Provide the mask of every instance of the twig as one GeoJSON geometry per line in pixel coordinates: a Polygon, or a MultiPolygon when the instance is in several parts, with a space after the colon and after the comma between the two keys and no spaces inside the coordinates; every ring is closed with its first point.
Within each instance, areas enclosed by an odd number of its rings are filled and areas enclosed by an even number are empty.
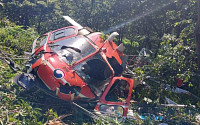
{"type": "Polygon", "coordinates": [[[8,110],[6,108],[6,115],[7,121],[5,122],[9,123],[9,121],[8,110]]]}
{"type": "Polygon", "coordinates": [[[58,120],[61,120],[67,117],[73,115],[71,114],[65,114],[60,116],[56,119],[58,120]]]}

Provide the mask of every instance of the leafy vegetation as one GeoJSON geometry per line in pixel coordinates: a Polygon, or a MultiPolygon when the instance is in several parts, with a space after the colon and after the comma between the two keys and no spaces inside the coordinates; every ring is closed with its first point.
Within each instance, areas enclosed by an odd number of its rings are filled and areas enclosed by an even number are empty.
{"type": "MultiPolygon", "coordinates": [[[[92,28],[96,31],[103,31],[108,33],[116,31],[120,34],[116,41],[117,44],[123,42],[127,48],[126,53],[132,55],[138,55],[138,52],[143,48],[149,51],[148,55],[140,57],[145,62],[130,69],[136,73],[139,80],[143,80],[145,84],[141,84],[134,90],[133,99],[137,101],[142,106],[138,106],[133,103],[131,107],[135,113],[146,113],[153,114],[164,117],[160,121],[147,115],[145,121],[137,118],[126,123],[127,124],[156,124],[161,122],[165,122],[169,124],[198,124],[195,118],[200,113],[200,78],[199,51],[198,46],[200,46],[198,39],[200,35],[198,30],[200,17],[198,13],[199,0],[171,0],[169,1],[163,0],[106,0],[46,0],[42,1],[34,0],[1,0],[0,3],[0,125],[11,124],[52,124],[56,122],[62,124],[94,124],[95,122],[83,114],[79,114],[75,109],[71,109],[70,104],[57,100],[54,102],[43,93],[36,90],[31,91],[31,96],[12,82],[13,77],[18,73],[11,70],[6,61],[11,58],[17,63],[18,67],[22,67],[24,62],[21,58],[24,58],[24,51],[30,52],[32,42],[38,35],[49,31],[55,29],[70,25],[62,19],[62,15],[68,15],[72,17],[81,24],[92,28]],[[162,84],[168,85],[172,88],[177,87],[178,80],[182,80],[181,88],[186,90],[191,93],[181,94],[177,94],[162,88],[162,84]],[[166,97],[180,104],[188,105],[184,108],[160,107],[159,104],[166,104],[166,97]],[[65,116],[64,114],[74,114],[65,116]],[[52,101],[52,105],[48,104],[52,101]],[[60,105],[56,105],[59,101],[60,105]],[[148,79],[149,77],[155,80],[148,79]]],[[[105,122],[100,120],[95,124],[103,124],[105,122]]],[[[113,124],[122,124],[117,121],[113,120],[113,124]]]]}

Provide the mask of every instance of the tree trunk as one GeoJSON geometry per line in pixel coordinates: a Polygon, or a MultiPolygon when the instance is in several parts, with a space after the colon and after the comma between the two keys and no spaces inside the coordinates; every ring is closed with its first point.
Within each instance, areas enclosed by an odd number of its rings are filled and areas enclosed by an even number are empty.
{"type": "MultiPolygon", "coordinates": [[[[198,70],[200,70],[200,0],[197,0],[197,21],[195,29],[196,44],[197,50],[197,60],[198,70]]],[[[200,81],[199,83],[199,89],[200,87],[200,81]]]]}
{"type": "Polygon", "coordinates": [[[197,0],[197,20],[195,30],[196,43],[197,51],[197,59],[198,57],[197,62],[198,67],[200,70],[200,0],[197,0]]]}

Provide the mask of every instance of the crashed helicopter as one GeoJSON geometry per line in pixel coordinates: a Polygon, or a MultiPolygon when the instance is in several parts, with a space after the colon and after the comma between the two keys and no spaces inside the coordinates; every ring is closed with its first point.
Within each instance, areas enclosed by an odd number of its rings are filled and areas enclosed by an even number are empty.
{"type": "Polygon", "coordinates": [[[126,68],[127,60],[127,56],[123,52],[125,48],[121,43],[118,47],[112,40],[119,34],[116,32],[112,33],[106,40],[103,39],[100,32],[93,32],[89,29],[83,27],[68,16],[64,16],[65,19],[70,22],[73,26],[66,27],[52,31],[42,35],[33,42],[32,48],[32,52],[29,59],[26,64],[26,71],[19,75],[14,78],[15,83],[16,83],[25,89],[30,89],[34,86],[44,89],[48,91],[59,98],[66,101],[74,101],[78,100],[91,101],[96,102],[95,111],[100,113],[103,112],[116,112],[125,118],[127,116],[128,110],[130,103],[134,82],[133,78],[125,77],[122,75],[126,68]]]}

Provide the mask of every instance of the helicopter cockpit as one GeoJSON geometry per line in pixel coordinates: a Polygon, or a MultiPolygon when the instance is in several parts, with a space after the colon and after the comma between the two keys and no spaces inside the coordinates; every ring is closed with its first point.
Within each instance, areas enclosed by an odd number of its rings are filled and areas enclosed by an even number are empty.
{"type": "Polygon", "coordinates": [[[111,75],[112,77],[112,72],[104,60],[101,56],[100,54],[96,54],[96,55],[75,66],[74,69],[75,69],[77,74],[84,80],[84,82],[88,84],[93,91],[98,96],[100,95],[102,90],[109,82],[109,79],[111,75]]]}
{"type": "Polygon", "coordinates": [[[76,72],[78,76],[82,78],[84,82],[88,84],[93,91],[97,96],[100,96],[102,89],[104,89],[105,85],[109,83],[109,79],[113,74],[113,73],[106,62],[103,58],[100,53],[98,53],[93,44],[94,43],[89,42],[90,40],[84,36],[75,36],[66,39],[62,39],[48,45],[52,51],[56,53],[59,57],[59,59],[63,61],[73,68],[76,72]]]}

